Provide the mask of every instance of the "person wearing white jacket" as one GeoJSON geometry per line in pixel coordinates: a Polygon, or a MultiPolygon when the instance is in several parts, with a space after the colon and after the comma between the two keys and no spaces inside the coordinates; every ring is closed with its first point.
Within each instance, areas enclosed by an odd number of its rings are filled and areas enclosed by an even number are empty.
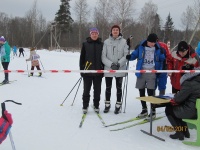
{"type": "MultiPolygon", "coordinates": [[[[128,46],[125,40],[120,32],[120,28],[118,25],[114,25],[111,29],[111,33],[109,36],[109,38],[104,41],[103,51],[102,52],[102,61],[104,65],[104,70],[126,70],[126,65],[127,59],[126,61],[126,56],[128,53],[128,46]]],[[[109,112],[111,105],[110,103],[111,91],[113,77],[115,77],[116,81],[117,95],[117,99],[114,113],[117,114],[118,114],[121,107],[122,88],[122,84],[123,78],[127,74],[123,73],[106,73],[104,74],[106,85],[105,98],[105,106],[104,113],[105,113],[109,112]]]]}

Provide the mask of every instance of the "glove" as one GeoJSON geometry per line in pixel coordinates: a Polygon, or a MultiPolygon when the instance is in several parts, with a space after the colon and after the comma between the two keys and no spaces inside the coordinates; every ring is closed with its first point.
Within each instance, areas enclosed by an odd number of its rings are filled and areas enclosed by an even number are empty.
{"type": "Polygon", "coordinates": [[[182,70],[193,70],[194,68],[194,66],[189,64],[185,64],[187,65],[182,66],[182,70]]]}
{"type": "Polygon", "coordinates": [[[113,63],[111,65],[111,69],[114,70],[118,70],[119,68],[119,66],[117,64],[113,63]]]}
{"type": "Polygon", "coordinates": [[[10,113],[8,113],[5,109],[4,113],[7,118],[10,125],[14,124],[13,123],[12,117],[10,113]]]}
{"type": "Polygon", "coordinates": [[[127,56],[126,54],[126,59],[129,60],[131,59],[131,55],[129,53],[127,56]]]}
{"type": "Polygon", "coordinates": [[[179,105],[173,100],[175,99],[171,99],[170,101],[171,105],[175,106],[179,105]]]}

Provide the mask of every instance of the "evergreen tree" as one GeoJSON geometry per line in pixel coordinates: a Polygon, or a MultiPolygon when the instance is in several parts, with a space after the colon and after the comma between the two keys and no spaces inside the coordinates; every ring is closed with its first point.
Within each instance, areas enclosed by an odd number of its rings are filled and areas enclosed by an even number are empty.
{"type": "Polygon", "coordinates": [[[56,14],[55,21],[59,26],[61,31],[65,31],[63,32],[69,31],[70,27],[70,25],[74,22],[72,18],[71,17],[70,8],[69,1],[71,0],[61,0],[61,3],[60,8],[56,14]]]}
{"type": "Polygon", "coordinates": [[[167,17],[166,22],[164,27],[165,31],[164,42],[166,42],[166,41],[171,39],[172,32],[174,31],[174,27],[172,19],[170,15],[170,12],[169,15],[167,17]]]}

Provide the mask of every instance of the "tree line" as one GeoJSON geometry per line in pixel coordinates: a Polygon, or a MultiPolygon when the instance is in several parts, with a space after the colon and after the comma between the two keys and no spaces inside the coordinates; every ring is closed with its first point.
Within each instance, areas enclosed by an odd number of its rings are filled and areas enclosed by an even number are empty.
{"type": "Polygon", "coordinates": [[[89,35],[89,29],[92,27],[97,27],[100,32],[100,36],[103,41],[108,38],[111,26],[115,24],[120,25],[122,32],[124,38],[128,38],[131,34],[134,37],[131,44],[133,48],[142,40],[146,38],[150,33],[156,33],[158,36],[160,41],[167,43],[168,39],[171,43],[171,47],[175,47],[179,41],[184,40],[188,42],[191,41],[191,45],[195,48],[200,39],[200,32],[199,28],[200,16],[200,0],[194,0],[194,6],[188,6],[183,13],[180,19],[181,20],[182,30],[175,29],[172,16],[171,18],[170,11],[164,21],[160,17],[160,16],[157,12],[159,7],[151,1],[145,3],[140,13],[137,13],[135,4],[137,0],[98,0],[92,11],[89,7],[87,0],[75,0],[75,5],[71,10],[70,5],[70,0],[61,0],[60,8],[55,14],[55,19],[50,22],[46,21],[46,20],[42,13],[37,7],[37,0],[35,0],[32,6],[28,12],[26,12],[24,17],[10,17],[4,12],[0,12],[0,34],[4,36],[9,42],[11,46],[33,47],[49,49],[62,48],[69,48],[80,49],[82,44],[89,35]],[[75,13],[76,18],[72,18],[70,10],[75,13]]]}

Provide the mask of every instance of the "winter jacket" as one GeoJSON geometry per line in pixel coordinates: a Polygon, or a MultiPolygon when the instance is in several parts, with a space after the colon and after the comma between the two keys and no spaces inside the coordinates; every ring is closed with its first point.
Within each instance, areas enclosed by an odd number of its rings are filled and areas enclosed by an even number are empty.
{"type": "MultiPolygon", "coordinates": [[[[172,57],[171,59],[171,53],[168,48],[166,44],[162,42],[158,42],[160,46],[164,53],[165,57],[165,59],[163,63],[163,67],[162,70],[167,70],[167,64],[171,61],[172,57]]],[[[158,90],[164,90],[166,89],[167,79],[167,73],[157,73],[156,80],[157,84],[156,82],[156,86],[158,86],[158,90]]]]}
{"type": "Polygon", "coordinates": [[[200,58],[200,42],[199,42],[197,47],[196,52],[199,56],[200,58]]]}
{"type": "Polygon", "coordinates": [[[39,66],[39,61],[38,60],[34,60],[32,59],[35,54],[36,54],[35,50],[31,51],[30,52],[30,56],[27,60],[26,58],[26,61],[31,61],[31,65],[34,66],[39,66]]]}
{"type": "MultiPolygon", "coordinates": [[[[193,67],[198,67],[200,65],[200,61],[198,55],[196,54],[194,48],[193,50],[191,46],[189,46],[188,55],[187,53],[188,57],[187,57],[182,58],[179,54],[178,51],[173,51],[172,54],[172,60],[168,65],[168,70],[182,70],[182,67],[188,64],[191,65],[195,66],[193,67]]],[[[173,87],[178,90],[180,90],[180,83],[181,73],[172,73],[171,78],[170,76],[172,87],[173,87]]]]}
{"type": "Polygon", "coordinates": [[[3,56],[1,56],[1,61],[4,62],[10,62],[10,46],[7,41],[1,46],[1,49],[5,48],[4,49],[5,51],[5,55],[3,56]]]}
{"type": "MultiPolygon", "coordinates": [[[[145,48],[147,45],[147,41],[145,40],[146,41],[142,41],[138,47],[131,53],[131,56],[130,61],[133,60],[137,59],[137,61],[136,70],[140,70],[144,69],[142,67],[144,60],[145,52],[145,48]]],[[[165,60],[165,56],[163,50],[161,50],[160,46],[157,42],[155,45],[154,61],[155,63],[155,70],[162,70],[163,66],[163,61],[165,60]]],[[[139,77],[141,76],[141,73],[136,73],[136,76],[139,77]]]]}
{"type": "Polygon", "coordinates": [[[179,104],[173,108],[174,114],[175,112],[176,117],[184,119],[193,119],[197,118],[196,102],[197,98],[200,98],[200,73],[187,73],[182,76],[180,81],[181,83],[181,88],[179,92],[174,96],[174,101],[179,104]]]}
{"type": "MultiPolygon", "coordinates": [[[[127,59],[126,61],[126,56],[128,53],[128,46],[125,39],[123,37],[121,33],[116,39],[114,38],[110,35],[109,38],[105,40],[103,47],[102,57],[102,61],[104,65],[104,70],[112,70],[111,67],[112,63],[116,63],[115,64],[119,63],[120,67],[119,66],[119,70],[126,70],[126,65],[127,59]]],[[[107,77],[124,77],[125,75],[125,73],[112,73],[114,74],[109,73],[105,73],[104,76],[107,77]]]]}
{"type": "MultiPolygon", "coordinates": [[[[101,58],[103,46],[103,43],[101,42],[101,38],[99,38],[96,40],[95,41],[90,38],[92,37],[88,37],[84,43],[83,42],[81,51],[79,64],[80,70],[103,70],[103,64],[101,58]],[[86,65],[87,62],[87,67],[86,65]]],[[[95,73],[87,73],[83,75],[86,76],[103,76],[103,74],[101,73],[93,74],[95,73]]]]}

